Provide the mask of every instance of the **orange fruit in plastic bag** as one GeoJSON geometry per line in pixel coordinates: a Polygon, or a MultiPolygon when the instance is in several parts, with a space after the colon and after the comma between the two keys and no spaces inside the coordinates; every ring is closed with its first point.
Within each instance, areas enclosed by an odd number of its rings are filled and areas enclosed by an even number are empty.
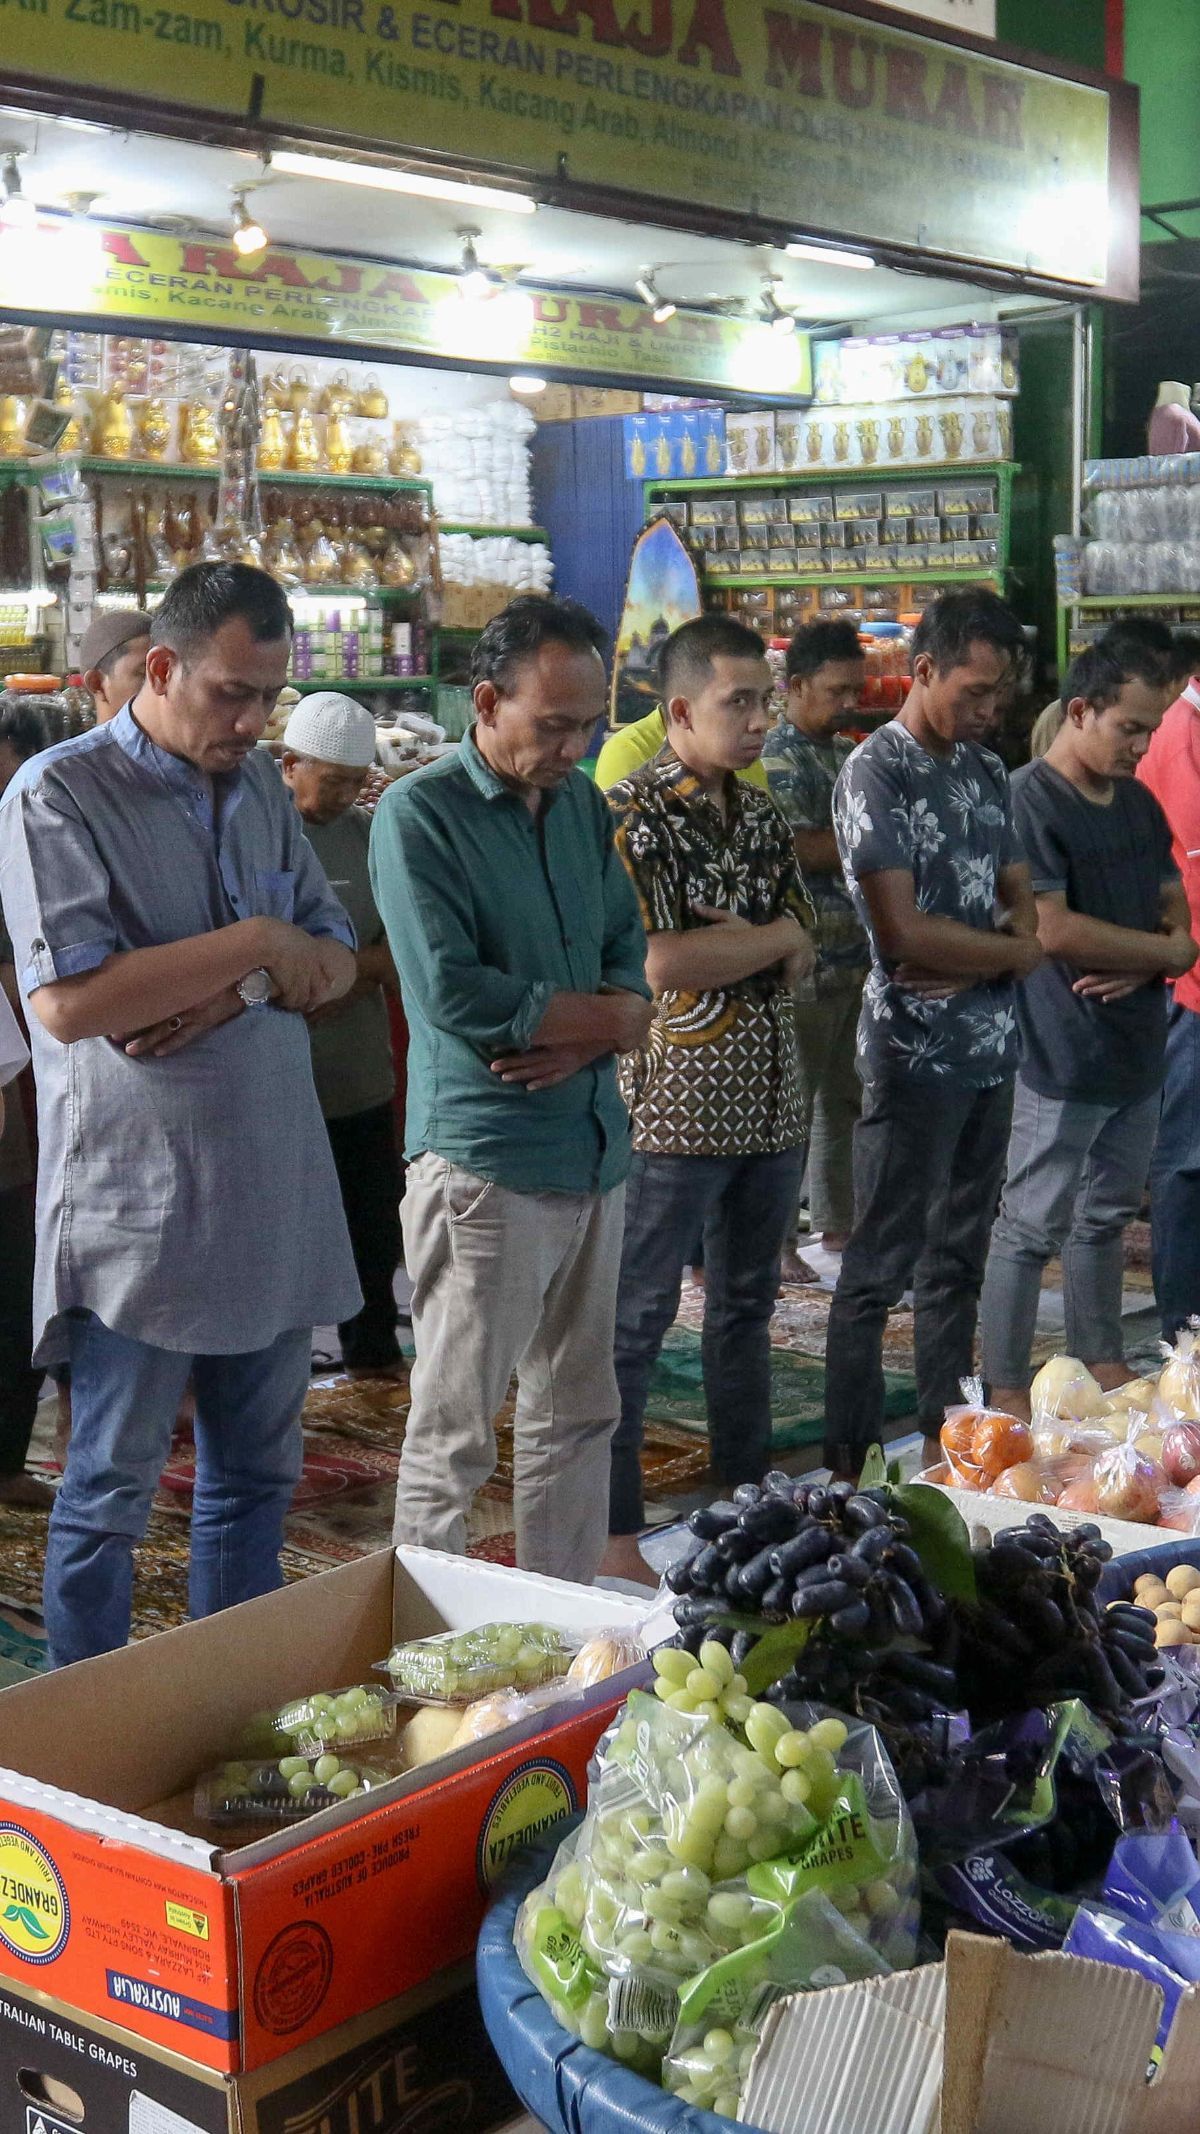
{"type": "Polygon", "coordinates": [[[997,1475],[1007,1468],[1030,1461],[1034,1451],[1032,1435],[1029,1426],[1011,1417],[995,1414],[980,1419],[973,1438],[972,1455],[975,1463],[989,1475],[997,1475]]]}
{"type": "Polygon", "coordinates": [[[962,1410],[948,1415],[941,1429],[940,1438],[943,1449],[948,1453],[969,1461],[972,1455],[972,1447],[975,1430],[981,1418],[976,1410],[962,1410]]]}
{"type": "Polygon", "coordinates": [[[1059,1482],[1037,1459],[1017,1463],[1001,1472],[994,1483],[994,1494],[1028,1503],[1047,1505],[1058,1502],[1059,1482]]]}
{"type": "Polygon", "coordinates": [[[1156,1486],[1154,1474],[1148,1463],[1139,1459],[1136,1464],[1125,1462],[1100,1475],[1096,1483],[1097,1510],[1105,1516],[1136,1523],[1156,1523],[1161,1512],[1160,1486],[1156,1486]]]}

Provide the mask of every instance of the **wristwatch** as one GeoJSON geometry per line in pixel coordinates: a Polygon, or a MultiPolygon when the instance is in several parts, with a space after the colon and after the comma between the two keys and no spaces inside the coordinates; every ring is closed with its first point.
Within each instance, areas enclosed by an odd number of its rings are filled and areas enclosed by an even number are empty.
{"type": "Polygon", "coordinates": [[[260,967],[252,970],[241,980],[237,982],[236,990],[244,1005],[249,1008],[262,1007],[269,1004],[277,989],[267,969],[260,967]]]}

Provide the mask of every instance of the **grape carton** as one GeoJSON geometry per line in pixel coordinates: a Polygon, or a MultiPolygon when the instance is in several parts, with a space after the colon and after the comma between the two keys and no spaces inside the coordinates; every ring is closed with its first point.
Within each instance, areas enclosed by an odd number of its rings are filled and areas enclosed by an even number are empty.
{"type": "Polygon", "coordinates": [[[228,1762],[250,1722],[336,1684],[370,1684],[374,1666],[396,1642],[496,1623],[547,1623],[576,1643],[607,1626],[634,1627],[644,1602],[419,1548],[388,1549],[177,1630],[0,1692],[0,1887],[16,1894],[0,1908],[0,1991],[8,1979],[225,2075],[256,2069],[403,1993],[471,1953],[490,1886],[520,1842],[582,1806],[593,1745],[640,1674],[637,1669],[563,1696],[501,1732],[341,1799],[280,1827],[224,1832],[195,1818],[196,1775],[228,1762]]]}

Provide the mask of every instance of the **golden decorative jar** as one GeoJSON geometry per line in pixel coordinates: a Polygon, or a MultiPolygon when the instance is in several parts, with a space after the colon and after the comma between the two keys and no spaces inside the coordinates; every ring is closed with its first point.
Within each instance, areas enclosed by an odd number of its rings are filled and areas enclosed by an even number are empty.
{"type": "Polygon", "coordinates": [[[278,471],[284,467],[287,447],[287,439],[282,419],[277,405],[272,401],[267,403],[263,410],[257,458],[258,469],[265,471],[278,471]]]}
{"type": "Polygon", "coordinates": [[[374,438],[357,445],[353,455],[353,469],[355,473],[371,476],[385,476],[388,471],[387,451],[383,440],[374,438]]]}
{"type": "Polygon", "coordinates": [[[185,464],[204,465],[215,464],[220,457],[220,438],[214,414],[207,404],[202,402],[191,402],[186,405],[181,436],[181,459],[185,464]]]}
{"type": "Polygon", "coordinates": [[[133,423],[120,388],[115,387],[99,400],[93,420],[91,438],[92,450],[99,457],[115,460],[123,460],[131,457],[133,440],[133,423]]]}
{"type": "Polygon", "coordinates": [[[170,420],[165,401],[158,397],[151,397],[144,402],[138,414],[136,424],[136,439],[139,456],[149,461],[165,460],[171,432],[170,420]]]}
{"type": "Polygon", "coordinates": [[[322,466],[321,446],[314,418],[303,406],[295,413],[287,446],[286,465],[290,470],[309,473],[320,471],[322,466]]]}
{"type": "Polygon", "coordinates": [[[10,458],[22,456],[25,449],[25,405],[17,396],[5,395],[0,400],[0,456],[10,458]]]}
{"type": "Polygon", "coordinates": [[[339,413],[330,413],[326,422],[325,449],[325,465],[330,473],[340,475],[350,473],[354,458],[354,448],[344,417],[339,413]]]}

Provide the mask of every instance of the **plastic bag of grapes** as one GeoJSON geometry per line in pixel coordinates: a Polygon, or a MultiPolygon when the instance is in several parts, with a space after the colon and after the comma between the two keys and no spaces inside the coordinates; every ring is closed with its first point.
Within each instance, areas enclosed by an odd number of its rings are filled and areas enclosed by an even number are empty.
{"type": "Polygon", "coordinates": [[[784,1910],[774,1928],[761,1940],[718,1961],[682,1990],[679,2019],[663,2064],[662,2084],[685,2102],[735,2119],[766,2014],[777,2000],[797,1991],[822,1989],[889,1973],[891,1966],[852,1925],[830,1896],[815,1888],[805,1891],[784,1910]]]}
{"type": "Polygon", "coordinates": [[[396,1644],[382,1664],[401,1700],[420,1703],[466,1705],[487,1694],[509,1688],[526,1690],[567,1674],[575,1655],[575,1645],[559,1627],[533,1622],[482,1625],[472,1630],[452,1631],[396,1644]]]}

